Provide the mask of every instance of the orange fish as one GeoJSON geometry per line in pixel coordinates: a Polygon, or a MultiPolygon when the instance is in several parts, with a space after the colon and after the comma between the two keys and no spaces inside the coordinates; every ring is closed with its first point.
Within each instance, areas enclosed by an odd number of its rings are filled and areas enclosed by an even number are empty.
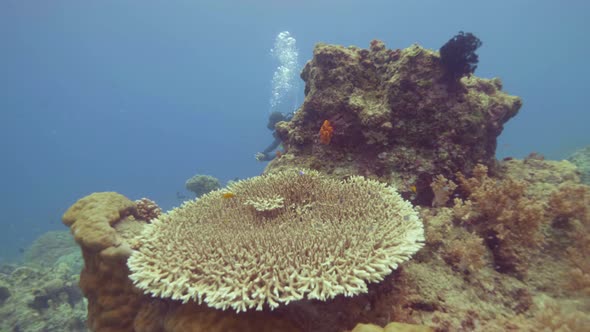
{"type": "Polygon", "coordinates": [[[415,185],[411,185],[413,186],[410,186],[410,190],[415,193],[417,192],[417,187],[415,185]]]}
{"type": "Polygon", "coordinates": [[[223,198],[226,199],[232,198],[236,195],[234,193],[230,192],[224,192],[222,195],[223,198]]]}

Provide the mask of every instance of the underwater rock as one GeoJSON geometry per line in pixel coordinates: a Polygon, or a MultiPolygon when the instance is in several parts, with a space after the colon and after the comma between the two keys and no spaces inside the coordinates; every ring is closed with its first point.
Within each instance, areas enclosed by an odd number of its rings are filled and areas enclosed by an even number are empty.
{"type": "Polygon", "coordinates": [[[449,176],[458,171],[467,172],[479,162],[493,168],[495,160],[496,138],[502,131],[504,123],[517,114],[522,104],[520,98],[506,94],[499,79],[485,79],[472,76],[460,79],[461,89],[449,90],[443,78],[444,70],[438,53],[415,45],[402,50],[389,50],[381,41],[372,41],[370,49],[322,44],[315,45],[313,59],[306,64],[301,75],[306,84],[305,101],[291,121],[277,124],[277,131],[286,149],[283,155],[269,163],[266,172],[289,167],[302,167],[316,169],[341,178],[355,174],[378,178],[384,182],[396,184],[402,191],[415,185],[418,191],[429,184],[418,181],[421,176],[431,177],[438,174],[449,176]],[[326,120],[331,124],[330,140],[320,139],[320,129],[326,120]]]}

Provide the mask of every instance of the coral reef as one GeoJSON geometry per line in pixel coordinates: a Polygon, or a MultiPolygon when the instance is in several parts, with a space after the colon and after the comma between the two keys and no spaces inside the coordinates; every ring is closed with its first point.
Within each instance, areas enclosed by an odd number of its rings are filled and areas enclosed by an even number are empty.
{"type": "MultiPolygon", "coordinates": [[[[590,241],[586,242],[586,233],[575,228],[588,224],[587,210],[590,205],[587,186],[580,185],[574,167],[567,162],[540,160],[512,160],[500,164],[494,176],[489,175],[485,166],[477,166],[470,177],[457,176],[465,200],[456,198],[453,208],[422,209],[422,218],[425,222],[426,246],[420,253],[429,253],[429,258],[423,268],[432,269],[439,265],[439,259],[446,263],[455,273],[438,272],[431,277],[440,281],[444,278],[455,278],[454,274],[462,275],[463,283],[437,294],[444,301],[434,300],[434,316],[427,315],[416,321],[426,323],[442,331],[464,329],[481,331],[542,330],[540,326],[556,326],[561,324],[564,331],[584,331],[579,328],[590,321],[590,299],[583,295],[587,287],[587,259],[590,248],[590,241]],[[467,294],[456,296],[471,304],[468,308],[452,300],[455,287],[465,289],[479,300],[470,300],[467,294]],[[462,316],[449,315],[442,312],[462,312],[462,316]],[[502,238],[498,238],[497,228],[503,232],[502,238]],[[464,317],[469,320],[458,321],[457,317],[464,317]],[[560,311],[548,308],[560,307],[560,311]]],[[[424,302],[427,294],[421,291],[416,297],[424,302]]],[[[406,267],[406,272],[415,267],[412,260],[406,267]]],[[[421,283],[418,289],[431,289],[421,283]]]]}
{"type": "Polygon", "coordinates": [[[79,270],[58,260],[53,266],[43,265],[28,266],[24,265],[8,267],[4,266],[0,275],[0,331],[20,331],[24,332],[45,331],[86,331],[86,304],[77,285],[78,281],[79,270]]]}
{"type": "Polygon", "coordinates": [[[590,146],[587,146],[576,151],[570,156],[568,158],[569,161],[576,166],[581,174],[581,179],[584,184],[590,185],[590,146]]]}
{"type": "MultiPolygon", "coordinates": [[[[415,45],[402,50],[389,50],[381,41],[372,41],[370,49],[319,44],[315,46],[313,59],[306,64],[301,76],[306,83],[305,100],[291,121],[277,124],[277,131],[286,149],[286,153],[269,163],[266,172],[289,167],[303,167],[315,169],[340,177],[358,174],[377,178],[409,193],[410,186],[417,186],[419,204],[422,194],[427,192],[434,176],[441,174],[449,178],[458,171],[468,172],[478,163],[493,167],[495,160],[496,139],[503,129],[503,124],[517,113],[522,103],[520,99],[502,92],[502,85],[499,79],[483,79],[472,76],[464,78],[458,83],[464,88],[449,92],[441,79],[445,72],[438,53],[415,45]],[[325,119],[329,121],[333,130],[329,144],[323,144],[319,131],[325,119]]],[[[424,198],[424,204],[430,204],[432,196],[424,198]]]]}
{"type": "Polygon", "coordinates": [[[69,233],[66,231],[50,231],[37,238],[24,252],[23,258],[25,263],[28,265],[43,267],[51,267],[63,256],[71,254],[79,256],[79,249],[69,233]]]}
{"type": "Polygon", "coordinates": [[[238,182],[227,189],[234,194],[229,198],[225,198],[222,191],[215,191],[172,211],[146,227],[138,240],[139,245],[128,260],[132,280],[136,286],[155,297],[202,303],[223,310],[230,308],[237,311],[272,309],[284,304],[303,299],[329,300],[340,294],[351,296],[368,292],[367,283],[381,281],[422,246],[423,236],[422,225],[411,205],[403,200],[393,189],[378,182],[354,176],[346,181],[334,180],[312,170],[279,172],[238,182]]]}
{"type": "Polygon", "coordinates": [[[4,303],[12,294],[7,283],[3,281],[0,281],[0,305],[3,305],[4,303]]]}
{"type": "Polygon", "coordinates": [[[432,207],[440,207],[444,206],[448,203],[450,198],[457,186],[454,182],[450,180],[439,174],[439,175],[434,178],[430,186],[433,192],[433,196],[432,207]]]}
{"type": "Polygon", "coordinates": [[[572,185],[580,183],[580,178],[577,167],[569,162],[564,160],[560,161],[542,160],[528,158],[523,160],[519,160],[513,159],[502,162],[502,171],[507,177],[517,179],[526,183],[528,194],[537,199],[547,199],[557,186],[568,184],[572,185]]]}
{"type": "MultiPolygon", "coordinates": [[[[419,213],[425,224],[426,245],[416,256],[378,283],[370,284],[366,294],[348,298],[338,296],[328,301],[306,300],[295,301],[272,311],[248,312],[237,315],[231,311],[214,310],[190,301],[183,305],[181,301],[152,298],[135,289],[130,281],[125,261],[136,248],[153,244],[149,237],[133,243],[140,231],[149,224],[141,222],[133,234],[120,225],[133,221],[134,217],[125,213],[108,213],[120,219],[111,226],[119,234],[120,241],[134,244],[112,243],[117,247],[130,247],[131,251],[121,251],[116,263],[96,250],[85,250],[84,234],[79,236],[87,264],[80,283],[88,297],[89,305],[89,322],[103,321],[96,317],[108,316],[107,325],[91,325],[93,330],[109,327],[116,331],[151,330],[182,331],[190,328],[195,331],[222,331],[229,326],[271,331],[279,326],[284,331],[340,331],[352,328],[358,322],[368,322],[383,326],[392,321],[430,326],[436,331],[475,330],[480,331],[533,330],[544,325],[577,331],[589,321],[590,299],[583,295],[586,290],[588,243],[586,233],[582,233],[578,227],[588,225],[588,187],[580,185],[575,173],[563,172],[573,168],[567,162],[511,160],[500,164],[496,175],[489,175],[485,167],[479,165],[470,176],[456,179],[465,192],[461,206],[422,208],[419,213]],[[534,227],[530,232],[512,228],[510,221],[517,223],[523,219],[515,209],[523,199],[536,208],[542,206],[543,221],[540,235],[534,227]],[[499,243],[487,240],[484,236],[487,230],[497,228],[498,223],[515,231],[499,243]],[[509,212],[490,214],[481,198],[488,197],[509,212]],[[504,202],[496,192],[503,189],[514,190],[513,203],[504,202]],[[540,169],[538,177],[532,176],[524,180],[516,180],[509,174],[533,174],[540,169]],[[514,270],[498,267],[499,256],[505,265],[518,267],[514,270]],[[532,246],[528,241],[541,241],[544,247],[532,246]],[[484,215],[490,218],[490,225],[485,225],[484,215]],[[545,188],[543,193],[530,188],[545,188]],[[113,325],[124,321],[128,325],[113,325]],[[506,252],[518,254],[501,256],[506,252]],[[86,278],[95,278],[91,284],[86,278]]],[[[290,200],[275,196],[276,192],[266,193],[250,188],[261,195],[244,206],[271,219],[275,210],[285,208],[290,200]]],[[[248,181],[241,181],[228,188],[235,196],[223,199],[223,191],[210,193],[200,200],[214,199],[219,204],[236,204],[246,188],[239,187],[248,181]]],[[[234,236],[243,232],[229,227],[234,236]]],[[[85,215],[95,216],[100,212],[95,210],[85,215]]],[[[108,225],[110,219],[98,218],[108,225]]],[[[115,201],[114,206],[127,206],[115,201]]],[[[82,204],[91,208],[98,204],[82,204]]],[[[228,221],[227,225],[234,226],[236,222],[228,221]]],[[[172,215],[183,212],[174,209],[172,215]]]]}
{"type": "Polygon", "coordinates": [[[221,187],[219,180],[217,178],[207,175],[195,175],[187,180],[185,184],[186,189],[194,193],[195,193],[196,197],[199,197],[214,190],[220,189],[221,187]]]}
{"type": "MultiPolygon", "coordinates": [[[[505,122],[519,111],[521,99],[502,93],[499,79],[486,80],[472,76],[459,79],[460,89],[447,89],[444,82],[445,69],[438,54],[415,45],[403,50],[387,50],[381,41],[373,41],[369,50],[319,44],[301,76],[306,82],[306,100],[291,121],[277,124],[277,130],[287,147],[286,153],[270,163],[263,177],[233,183],[227,189],[211,192],[161,216],[150,224],[140,218],[135,204],[117,193],[96,193],[79,200],[63,216],[82,251],[85,262],[79,284],[88,301],[88,325],[93,331],[318,331],[322,332],[410,330],[457,331],[586,331],[590,323],[590,187],[581,184],[578,170],[571,162],[546,160],[534,154],[522,160],[495,161],[496,140],[505,122]],[[423,222],[424,247],[414,254],[421,241],[403,241],[405,215],[423,222]],[[391,190],[392,184],[419,206],[413,209],[391,190]],[[362,292],[351,292],[346,278],[357,278],[362,292]],[[235,309],[257,308],[262,302],[261,309],[235,313],[235,309]],[[263,273],[250,273],[254,267],[264,269],[263,273]],[[332,129],[320,130],[326,120],[332,129]],[[344,248],[354,248],[349,255],[342,254],[344,248]],[[408,245],[411,251],[396,251],[408,245]],[[340,223],[351,228],[335,228],[340,223]]],[[[0,282],[0,289],[9,289],[5,303],[16,294],[0,282]]]]}

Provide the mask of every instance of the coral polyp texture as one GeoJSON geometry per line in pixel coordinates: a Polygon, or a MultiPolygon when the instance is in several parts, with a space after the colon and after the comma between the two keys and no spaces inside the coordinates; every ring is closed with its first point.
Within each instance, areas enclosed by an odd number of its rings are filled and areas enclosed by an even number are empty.
{"type": "Polygon", "coordinates": [[[485,79],[472,76],[463,78],[457,84],[461,87],[449,90],[445,78],[446,68],[437,52],[414,45],[405,49],[388,50],[383,43],[375,40],[369,49],[322,44],[315,45],[313,57],[304,67],[301,76],[305,83],[305,100],[291,121],[278,123],[277,131],[285,146],[287,153],[269,164],[268,171],[294,164],[343,176],[358,174],[377,177],[389,183],[423,186],[428,187],[429,183],[416,183],[416,178],[421,174],[450,176],[458,171],[467,172],[479,163],[491,166],[495,159],[496,138],[502,131],[504,123],[517,114],[522,104],[521,100],[502,91],[502,82],[498,79],[485,79]],[[323,144],[317,132],[326,119],[333,129],[329,144],[323,144]]]}
{"type": "Polygon", "coordinates": [[[147,198],[142,198],[135,201],[137,213],[137,215],[141,220],[150,221],[158,217],[162,213],[162,209],[154,201],[147,198]]]}
{"type": "Polygon", "coordinates": [[[238,182],[226,188],[234,194],[229,198],[221,191],[214,191],[167,213],[145,227],[138,240],[141,245],[129,258],[130,277],[136,286],[155,297],[170,298],[174,300],[203,302],[214,308],[223,309],[231,308],[239,312],[251,309],[275,308],[282,304],[304,299],[327,300],[341,294],[349,296],[367,292],[367,283],[381,281],[422,246],[423,238],[422,224],[412,206],[401,198],[391,187],[375,181],[356,176],[345,181],[335,180],[312,170],[278,172],[238,182]]]}

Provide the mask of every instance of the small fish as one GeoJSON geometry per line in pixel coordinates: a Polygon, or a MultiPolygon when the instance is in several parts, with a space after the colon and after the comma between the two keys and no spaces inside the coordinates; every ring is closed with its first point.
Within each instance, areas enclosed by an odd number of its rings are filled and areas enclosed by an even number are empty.
{"type": "Polygon", "coordinates": [[[232,192],[224,192],[222,195],[223,198],[226,199],[232,198],[236,195],[232,192]]]}
{"type": "Polygon", "coordinates": [[[410,189],[413,193],[417,193],[417,187],[415,185],[411,185],[410,188],[410,189]]]}
{"type": "Polygon", "coordinates": [[[303,170],[299,170],[299,175],[305,175],[305,172],[303,170]]]}
{"type": "Polygon", "coordinates": [[[282,157],[282,152],[280,150],[276,150],[276,151],[275,153],[277,158],[278,158],[282,157]]]}

